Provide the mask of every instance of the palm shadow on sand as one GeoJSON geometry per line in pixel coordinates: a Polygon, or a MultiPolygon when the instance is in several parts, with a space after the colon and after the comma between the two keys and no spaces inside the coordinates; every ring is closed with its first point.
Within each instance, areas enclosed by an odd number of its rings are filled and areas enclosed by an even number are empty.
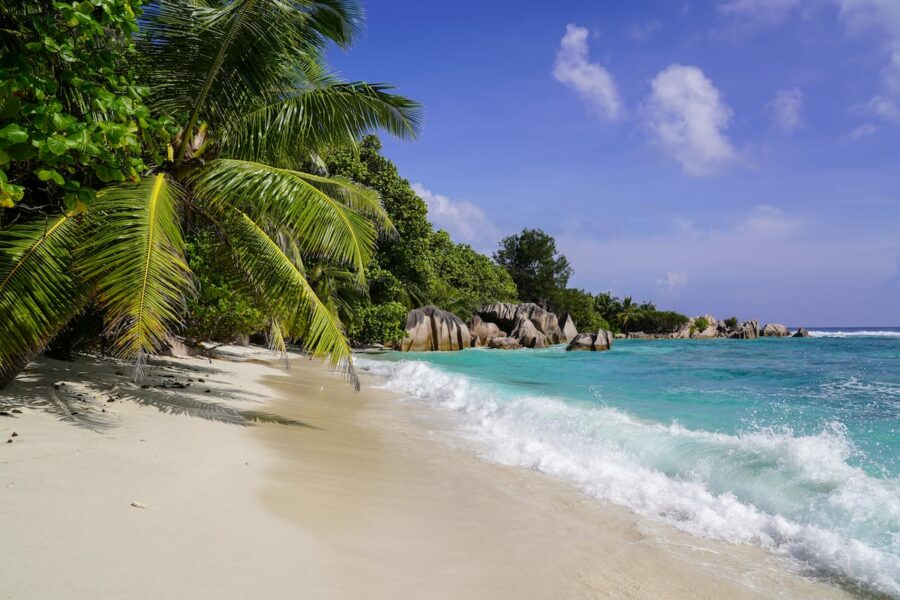
{"type": "Polygon", "coordinates": [[[114,429],[120,425],[120,417],[106,408],[125,401],[153,407],[165,414],[188,416],[230,425],[249,426],[265,423],[320,430],[321,428],[300,421],[264,411],[228,406],[227,401],[261,404],[265,399],[230,386],[214,385],[214,389],[204,386],[206,377],[212,382],[223,372],[212,365],[187,365],[173,360],[155,359],[146,365],[144,378],[139,385],[130,380],[133,366],[129,363],[90,355],[80,355],[74,363],[42,358],[40,368],[25,370],[12,385],[0,393],[0,418],[17,418],[17,412],[24,408],[46,412],[65,422],[100,433],[114,429]]]}

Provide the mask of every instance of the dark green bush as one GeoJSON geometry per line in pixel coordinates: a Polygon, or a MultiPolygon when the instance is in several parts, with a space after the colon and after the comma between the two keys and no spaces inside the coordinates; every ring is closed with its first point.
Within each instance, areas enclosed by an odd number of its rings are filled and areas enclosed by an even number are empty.
{"type": "Polygon", "coordinates": [[[252,333],[263,330],[269,322],[255,298],[244,286],[241,279],[232,274],[233,266],[220,254],[221,246],[213,231],[203,229],[192,233],[187,238],[186,251],[189,264],[196,277],[197,295],[188,299],[184,335],[189,339],[214,341],[228,343],[238,341],[252,333]]]}
{"type": "Polygon", "coordinates": [[[688,316],[672,311],[657,311],[641,311],[635,319],[629,329],[633,331],[642,331],[646,333],[661,334],[674,332],[686,324],[689,320],[688,316]]]}
{"type": "Polygon", "coordinates": [[[384,304],[368,306],[358,309],[348,332],[351,340],[355,345],[364,345],[377,343],[388,344],[400,341],[404,335],[407,311],[403,304],[396,302],[389,302],[384,304]]]}
{"type": "Polygon", "coordinates": [[[737,328],[738,324],[738,320],[736,317],[732,316],[724,320],[724,324],[729,328],[732,329],[737,328]]]}
{"type": "Polygon", "coordinates": [[[710,324],[709,320],[705,317],[700,317],[694,320],[694,325],[696,326],[697,330],[702,331],[708,328],[710,324]]]}

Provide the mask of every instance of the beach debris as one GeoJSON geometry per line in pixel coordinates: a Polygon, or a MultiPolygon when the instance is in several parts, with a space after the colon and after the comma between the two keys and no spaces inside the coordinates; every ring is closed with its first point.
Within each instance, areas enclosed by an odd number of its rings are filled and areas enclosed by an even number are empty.
{"type": "Polygon", "coordinates": [[[16,409],[12,409],[10,412],[14,414],[22,414],[22,410],[15,408],[16,409]]]}
{"type": "Polygon", "coordinates": [[[136,501],[132,501],[130,505],[135,508],[144,509],[146,508],[146,504],[136,501]]]}
{"type": "Polygon", "coordinates": [[[123,371],[119,370],[118,370],[114,373],[118,376],[122,376],[126,374],[123,371]]]}
{"type": "Polygon", "coordinates": [[[18,437],[19,434],[16,432],[12,432],[11,437],[18,437]]]}
{"type": "Polygon", "coordinates": [[[197,378],[199,379],[197,381],[201,383],[205,383],[205,379],[201,378],[197,378]]]}
{"type": "Polygon", "coordinates": [[[205,388],[204,393],[211,393],[211,390],[210,389],[206,389],[205,388]]]}
{"type": "Polygon", "coordinates": [[[11,416],[11,414],[9,412],[5,411],[0,411],[0,416],[11,416]]]}
{"type": "Polygon", "coordinates": [[[107,401],[107,403],[110,403],[115,402],[115,398],[108,398],[107,401]]]}
{"type": "Polygon", "coordinates": [[[12,439],[8,439],[7,442],[8,444],[13,443],[13,440],[12,439]]]}

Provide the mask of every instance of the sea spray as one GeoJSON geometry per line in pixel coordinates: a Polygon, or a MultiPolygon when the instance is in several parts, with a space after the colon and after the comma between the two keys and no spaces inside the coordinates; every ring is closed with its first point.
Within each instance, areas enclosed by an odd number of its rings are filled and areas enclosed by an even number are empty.
{"type": "MultiPolygon", "coordinates": [[[[758,423],[730,433],[686,426],[675,418],[665,422],[636,416],[623,407],[606,404],[603,384],[585,386],[587,396],[559,395],[546,381],[558,375],[565,355],[550,356],[532,352],[533,368],[517,371],[491,361],[532,361],[525,353],[513,359],[501,358],[501,353],[473,352],[464,360],[478,363],[464,374],[449,355],[418,355],[412,360],[360,360],[362,367],[383,378],[384,387],[459,413],[464,430],[487,442],[489,458],[502,463],[525,466],[574,483],[588,494],[626,506],[643,515],[660,518],[691,534],[734,542],[752,543],[797,562],[812,573],[838,578],[869,589],[900,597],[900,481],[896,476],[876,477],[859,462],[865,458],[841,420],[819,420],[814,432],[808,423],[796,430],[783,424],[758,423]],[[553,360],[553,372],[538,359],[553,360]]],[[[814,393],[827,397],[835,391],[818,389],[814,393]]],[[[668,353],[662,346],[646,352],[668,353]]]]}

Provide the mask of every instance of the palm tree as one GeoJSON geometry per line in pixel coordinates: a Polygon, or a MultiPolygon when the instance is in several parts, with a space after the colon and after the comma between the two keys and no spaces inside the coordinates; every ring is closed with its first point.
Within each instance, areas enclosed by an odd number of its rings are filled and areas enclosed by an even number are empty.
{"type": "Polygon", "coordinates": [[[350,347],[335,308],[317,294],[306,275],[305,260],[348,268],[361,284],[380,229],[393,229],[376,193],[341,178],[329,178],[302,170],[323,146],[353,143],[361,134],[380,127],[399,137],[412,137],[419,127],[419,106],[379,84],[343,83],[322,66],[327,42],[348,46],[362,14],[353,0],[160,0],[144,8],[138,44],[143,56],[141,67],[152,90],[151,105],[159,113],[181,119],[183,126],[170,151],[170,159],[137,182],[100,189],[96,201],[43,219],[21,222],[0,233],[0,387],[92,299],[103,310],[117,355],[135,360],[137,377],[144,357],[157,351],[180,320],[186,295],[192,291],[192,275],[184,257],[182,223],[185,213],[207,221],[220,235],[223,247],[270,314],[276,341],[299,335],[309,352],[350,366],[350,347]]]}
{"type": "Polygon", "coordinates": [[[640,314],[641,310],[640,306],[634,302],[630,296],[626,296],[622,299],[620,309],[616,317],[616,319],[622,331],[627,333],[629,324],[634,321],[636,317],[640,314]]]}

